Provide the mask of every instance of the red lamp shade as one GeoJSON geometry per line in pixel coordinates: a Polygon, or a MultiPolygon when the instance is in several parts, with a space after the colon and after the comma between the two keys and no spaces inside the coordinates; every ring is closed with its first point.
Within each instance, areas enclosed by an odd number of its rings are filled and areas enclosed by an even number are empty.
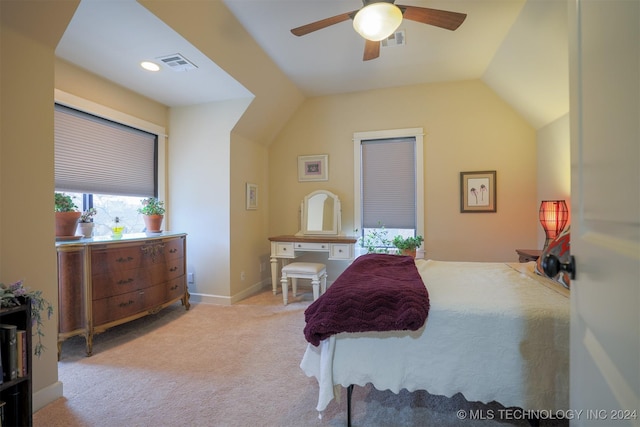
{"type": "Polygon", "coordinates": [[[551,241],[563,230],[567,223],[569,218],[569,214],[567,206],[564,200],[552,200],[550,201],[542,201],[539,211],[539,218],[546,235],[546,239],[544,247],[546,248],[551,241]]]}

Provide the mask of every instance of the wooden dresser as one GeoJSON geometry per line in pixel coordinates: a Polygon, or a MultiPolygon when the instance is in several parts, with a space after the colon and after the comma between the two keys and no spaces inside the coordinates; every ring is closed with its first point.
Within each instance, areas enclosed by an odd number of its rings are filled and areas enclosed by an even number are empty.
{"type": "Polygon", "coordinates": [[[109,237],[98,237],[69,242],[57,242],[59,299],[58,308],[59,317],[58,350],[59,359],[62,341],[72,336],[83,335],[86,340],[86,352],[89,357],[92,353],[92,340],[94,335],[114,326],[154,313],[180,300],[188,311],[190,305],[186,279],[186,233],[167,233],[154,235],[142,233],[124,235],[120,240],[109,237]]]}

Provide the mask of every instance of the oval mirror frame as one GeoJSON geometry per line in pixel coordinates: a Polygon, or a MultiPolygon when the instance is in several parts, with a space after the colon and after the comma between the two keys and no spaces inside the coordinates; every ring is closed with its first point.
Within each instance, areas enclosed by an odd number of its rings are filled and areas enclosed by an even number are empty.
{"type": "Polygon", "coordinates": [[[301,205],[301,234],[306,235],[341,235],[341,205],[338,196],[327,190],[317,190],[305,196],[301,205]]]}

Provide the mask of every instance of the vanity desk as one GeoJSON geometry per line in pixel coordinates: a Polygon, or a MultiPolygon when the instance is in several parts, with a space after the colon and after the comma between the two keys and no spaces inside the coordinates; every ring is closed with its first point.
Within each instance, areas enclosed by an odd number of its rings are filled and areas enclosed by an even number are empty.
{"type": "Polygon", "coordinates": [[[321,252],[328,253],[328,260],[350,260],[354,258],[356,238],[341,236],[315,236],[293,235],[283,235],[268,238],[271,242],[271,273],[273,293],[275,295],[277,291],[279,267],[279,258],[285,262],[290,259],[296,258],[302,252],[321,252]]]}
{"type": "Polygon", "coordinates": [[[279,268],[279,259],[285,264],[290,260],[299,256],[304,252],[322,252],[327,254],[327,260],[350,260],[354,258],[356,238],[343,235],[341,231],[341,205],[338,196],[326,190],[317,190],[305,196],[300,206],[300,231],[294,235],[284,235],[269,237],[271,244],[271,252],[270,256],[272,285],[274,296],[277,292],[279,268]]]}

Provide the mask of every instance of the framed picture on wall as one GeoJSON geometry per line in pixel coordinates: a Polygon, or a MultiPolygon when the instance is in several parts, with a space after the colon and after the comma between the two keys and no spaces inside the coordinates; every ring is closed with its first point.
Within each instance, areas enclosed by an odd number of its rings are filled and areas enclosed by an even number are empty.
{"type": "Polygon", "coordinates": [[[298,179],[300,182],[309,181],[328,181],[328,155],[324,155],[318,155],[298,156],[298,179]]]}
{"type": "Polygon", "coordinates": [[[471,172],[460,172],[460,212],[464,213],[497,212],[496,171],[473,171],[471,172]]]}
{"type": "Polygon", "coordinates": [[[246,183],[246,210],[256,210],[258,206],[258,188],[257,184],[250,183],[246,183]]]}

